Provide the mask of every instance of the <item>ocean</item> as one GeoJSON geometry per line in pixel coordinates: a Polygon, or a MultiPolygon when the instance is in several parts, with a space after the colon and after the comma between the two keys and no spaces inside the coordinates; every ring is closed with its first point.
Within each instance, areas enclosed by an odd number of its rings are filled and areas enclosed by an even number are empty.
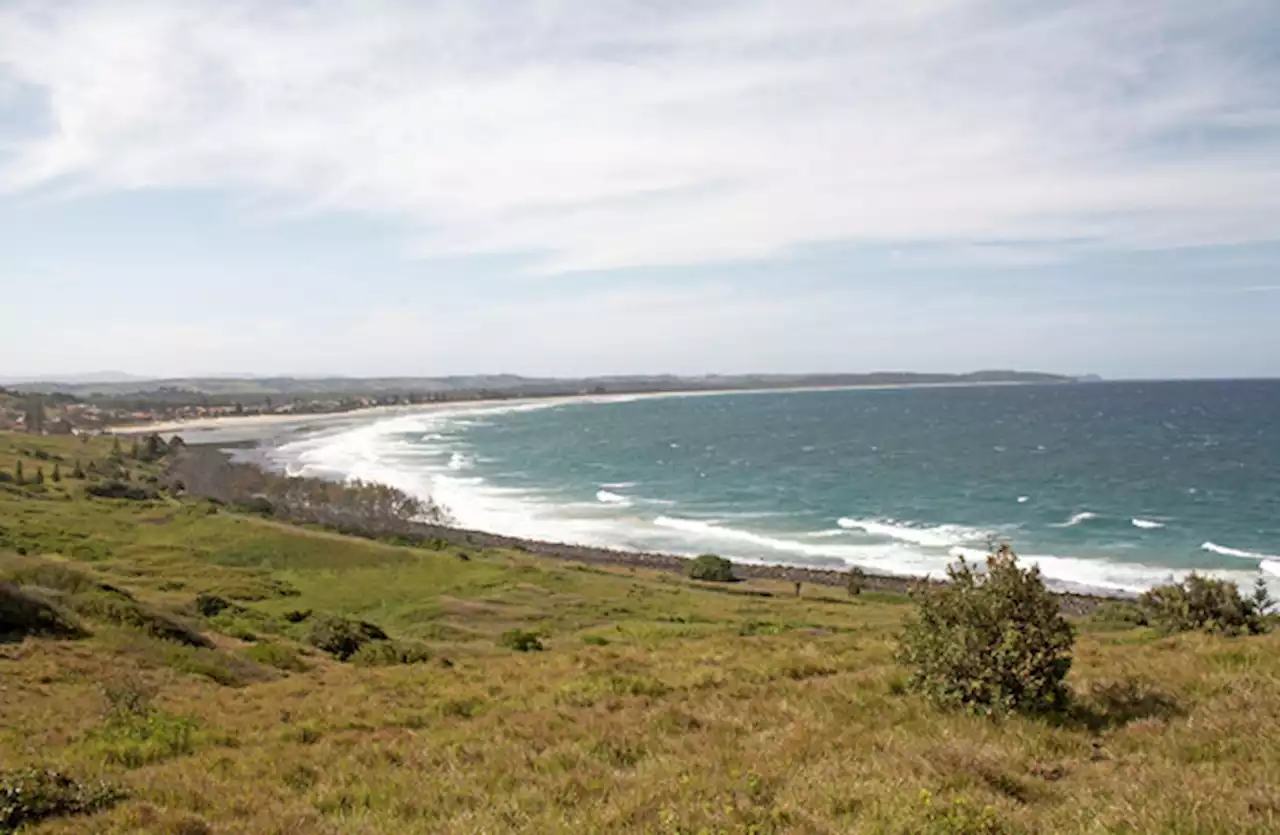
{"type": "Polygon", "coordinates": [[[1197,569],[1249,585],[1280,552],[1280,381],[1208,381],[863,389],[622,398],[471,406],[364,418],[281,442],[265,451],[267,459],[290,473],[380,481],[438,501],[465,527],[537,539],[678,554],[716,553],[742,560],[840,568],[855,565],[876,573],[937,576],[958,556],[979,557],[995,542],[1007,542],[1059,589],[1133,593],[1197,569]]]}

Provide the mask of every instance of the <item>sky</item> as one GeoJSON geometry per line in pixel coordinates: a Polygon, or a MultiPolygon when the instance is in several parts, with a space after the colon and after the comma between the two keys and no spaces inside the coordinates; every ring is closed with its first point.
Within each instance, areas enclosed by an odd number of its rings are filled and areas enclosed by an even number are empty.
{"type": "Polygon", "coordinates": [[[1020,0],[636,0],[332,0],[140,0],[101,2],[0,0],[0,312],[0,377],[54,376],[109,370],[152,376],[249,373],[372,376],[507,372],[535,375],[1021,369],[1131,377],[1280,376],[1280,3],[1270,0],[1090,0],[1056,4],[1020,0]]]}

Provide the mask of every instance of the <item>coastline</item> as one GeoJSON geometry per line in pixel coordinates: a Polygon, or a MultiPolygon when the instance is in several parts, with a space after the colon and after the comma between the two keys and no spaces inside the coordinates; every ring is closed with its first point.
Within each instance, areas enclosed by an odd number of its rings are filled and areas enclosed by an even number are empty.
{"type": "Polygon", "coordinates": [[[392,416],[449,410],[537,404],[559,405],[622,402],[649,399],[838,391],[867,391],[1057,385],[1067,385],[1067,382],[1049,382],[993,381],[976,382],[909,383],[700,390],[676,390],[651,392],[496,398],[447,401],[409,405],[372,406],[333,412],[297,414],[281,414],[227,415],[215,417],[109,426],[103,428],[103,433],[124,436],[238,429],[281,427],[295,424],[300,428],[331,422],[335,423],[380,415],[392,416]]]}

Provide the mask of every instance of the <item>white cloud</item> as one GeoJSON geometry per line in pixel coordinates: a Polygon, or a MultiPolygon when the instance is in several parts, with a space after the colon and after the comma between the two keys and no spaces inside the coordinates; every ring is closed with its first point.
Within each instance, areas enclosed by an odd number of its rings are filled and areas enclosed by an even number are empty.
{"type": "Polygon", "coordinates": [[[1273,1],[1087,0],[1069,5],[943,0],[908,2],[482,2],[138,2],[16,3],[0,10],[0,86],[30,86],[47,96],[49,122],[0,143],[0,189],[71,192],[162,187],[226,187],[302,210],[351,210],[398,218],[417,228],[416,248],[423,253],[527,251],[545,253],[542,269],[604,268],[761,257],[816,240],[976,242],[1091,238],[1099,246],[1156,247],[1280,239],[1280,144],[1274,94],[1280,75],[1247,41],[1280,23],[1273,1]]]}

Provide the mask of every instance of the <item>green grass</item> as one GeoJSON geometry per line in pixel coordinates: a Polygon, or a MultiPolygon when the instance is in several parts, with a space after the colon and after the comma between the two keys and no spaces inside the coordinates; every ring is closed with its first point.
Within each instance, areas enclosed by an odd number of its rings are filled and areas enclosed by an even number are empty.
{"type": "MultiPolygon", "coordinates": [[[[757,833],[1227,833],[1280,830],[1280,637],[1161,636],[1115,617],[1083,624],[1069,681],[1078,703],[1071,713],[1043,721],[1016,717],[997,722],[937,710],[903,691],[904,671],[892,661],[896,631],[910,609],[899,596],[807,587],[799,600],[790,585],[753,581],[719,587],[643,570],[573,565],[520,552],[414,548],[344,537],[216,511],[200,503],[90,500],[73,480],[53,491],[0,491],[0,571],[64,599],[108,597],[187,625],[211,645],[191,646],[155,635],[144,621],[81,613],[86,638],[17,638],[0,644],[0,759],[7,768],[49,767],[118,784],[128,797],[89,816],[50,818],[27,831],[42,833],[304,832],[757,833]],[[304,645],[314,619],[337,616],[377,623],[396,643],[368,650],[367,665],[344,662],[304,645]],[[132,669],[151,703],[135,715],[112,714],[101,683],[132,669]],[[500,639],[514,629],[537,634],[544,652],[512,652],[500,639]],[[206,618],[194,614],[201,593],[221,595],[239,606],[206,618]],[[394,663],[409,646],[417,663],[394,663]]],[[[85,460],[109,453],[109,441],[0,436],[0,468],[10,468],[21,446],[85,460]]]]}

